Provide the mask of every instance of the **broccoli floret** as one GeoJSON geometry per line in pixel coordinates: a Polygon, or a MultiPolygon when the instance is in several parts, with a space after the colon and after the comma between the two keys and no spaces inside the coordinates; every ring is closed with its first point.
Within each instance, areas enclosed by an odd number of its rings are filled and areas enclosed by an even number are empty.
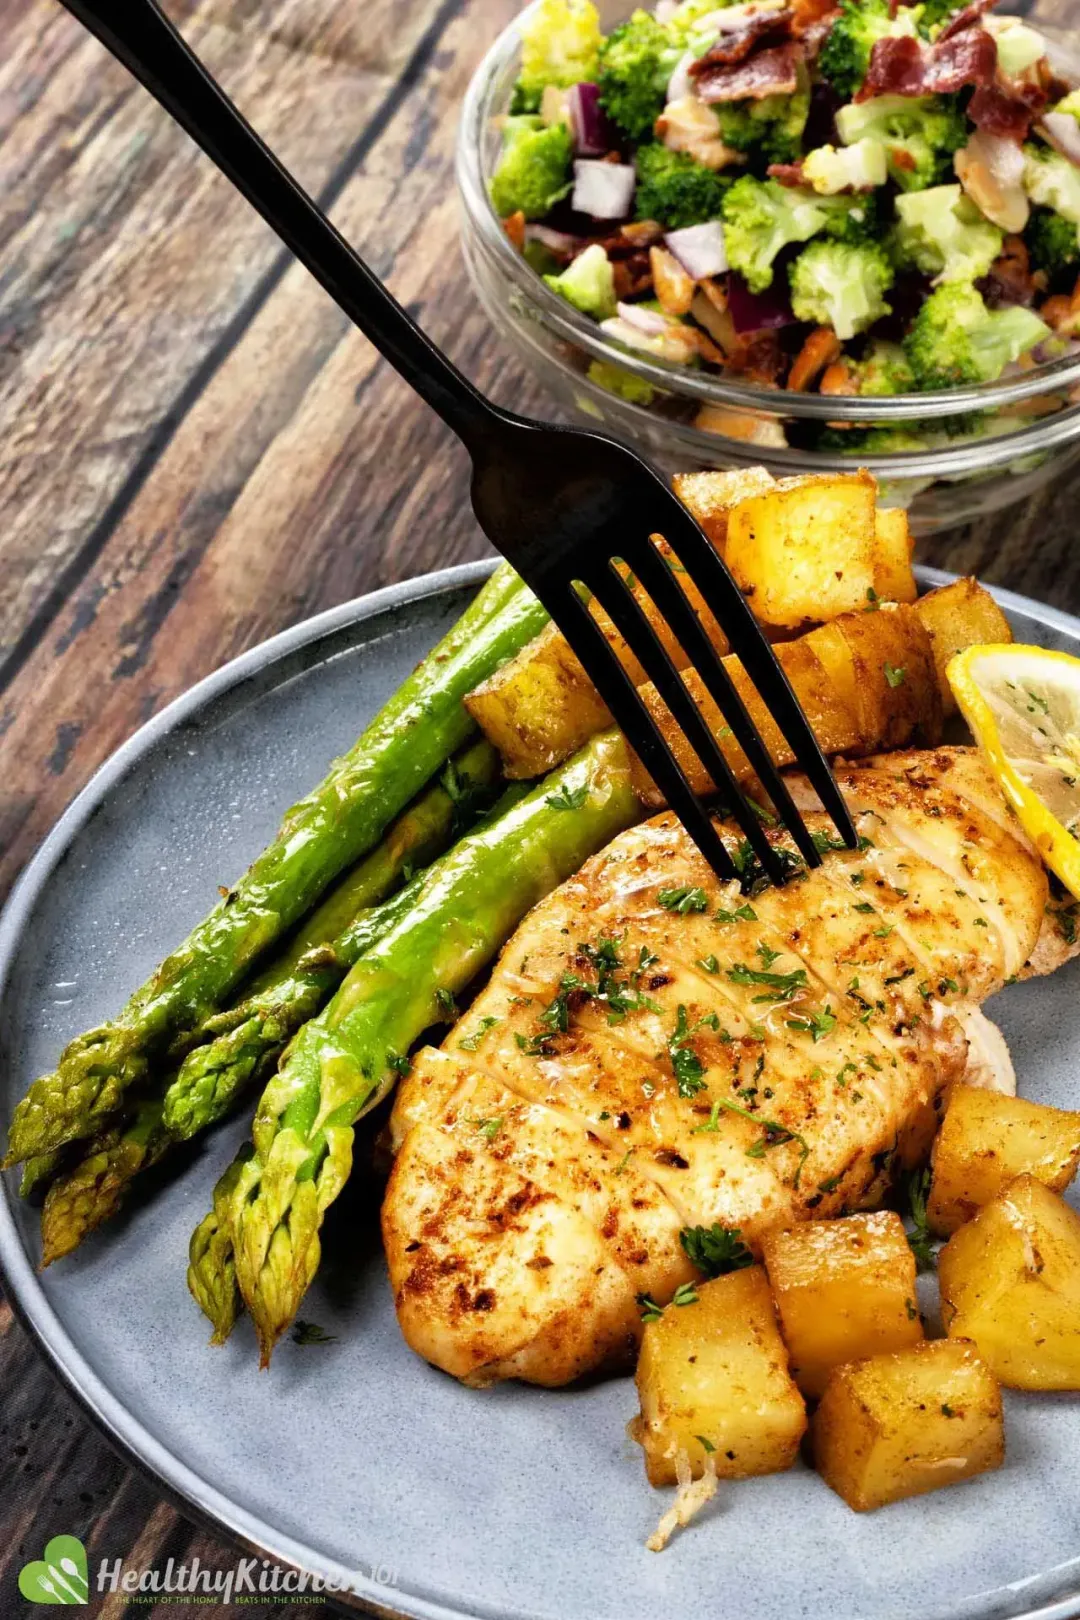
{"type": "Polygon", "coordinates": [[[650,14],[637,9],[626,23],[615,29],[601,46],[599,71],[600,101],[609,117],[632,140],[645,141],[652,135],[655,122],[664,107],[667,84],[684,48],[650,14]]]}
{"type": "Polygon", "coordinates": [[[490,186],[492,204],[502,219],[519,211],[528,219],[540,219],[572,189],[569,174],[573,143],[569,129],[563,123],[544,127],[537,117],[508,118],[505,126],[503,151],[490,186]]]}
{"type": "Polygon", "coordinates": [[[721,137],[726,145],[737,151],[759,159],[763,164],[793,162],[799,157],[801,140],[809,112],[810,96],[808,90],[801,89],[791,94],[775,94],[758,99],[717,104],[714,109],[719,119],[721,137]]]}
{"type": "Polygon", "coordinates": [[[802,159],[803,180],[819,195],[837,195],[851,188],[859,191],[884,186],[888,177],[885,149],[879,141],[866,138],[839,149],[827,144],[813,150],[802,159]]]}
{"type": "Polygon", "coordinates": [[[822,229],[826,221],[826,211],[812,194],[782,186],[773,180],[760,181],[751,176],[744,176],[735,182],[725,194],[722,209],[727,254],[730,267],[742,275],[751,291],[761,292],[772,283],[774,258],[787,243],[805,241],[822,229]]]}
{"type": "Polygon", "coordinates": [[[792,311],[799,320],[831,327],[841,341],[847,341],[891,311],[883,296],[892,283],[894,272],[885,252],[879,245],[870,243],[853,244],[832,240],[819,240],[811,243],[795,260],[790,269],[792,311]]]}
{"type": "Polygon", "coordinates": [[[1080,226],[1080,169],[1051,147],[1029,142],[1023,147],[1025,159],[1023,178],[1024,190],[1033,203],[1052,209],[1075,225],[1080,226]]]}
{"type": "Polygon", "coordinates": [[[878,141],[884,149],[889,175],[902,191],[917,191],[932,186],[951,174],[952,155],[967,142],[969,131],[964,114],[955,97],[912,97],[888,95],[841,107],[836,116],[837,131],[848,148],[865,139],[878,141]]]}
{"type": "Polygon", "coordinates": [[[989,311],[978,291],[970,284],[952,283],[939,287],[922,305],[902,345],[919,389],[930,390],[990,381],[999,377],[1006,366],[1051,334],[1048,326],[1031,311],[1017,305],[989,311]]]}
{"type": "Polygon", "coordinates": [[[841,241],[853,243],[882,240],[885,234],[888,204],[884,191],[831,196],[814,196],[813,200],[824,215],[823,232],[841,241]]]}
{"type": "MultiPolygon", "coordinates": [[[[664,24],[671,37],[687,45],[697,45],[696,35],[702,31],[700,26],[703,19],[711,18],[719,10],[734,2],[731,0],[700,0],[682,0],[664,24]]],[[[705,33],[709,36],[708,43],[715,39],[717,30],[706,26],[705,33]]]]}
{"type": "Polygon", "coordinates": [[[970,282],[986,274],[1002,249],[1003,235],[1000,229],[989,222],[963,193],[959,183],[901,195],[896,198],[897,225],[889,243],[899,265],[932,274],[938,284],[948,282],[970,282]]]}
{"type": "Polygon", "coordinates": [[[965,0],[922,0],[919,9],[918,25],[920,32],[927,36],[965,4],[965,0]]]}
{"type": "Polygon", "coordinates": [[[544,276],[545,283],[579,311],[599,321],[615,316],[617,303],[613,268],[603,247],[594,243],[577,256],[561,274],[544,276]]]}
{"type": "Polygon", "coordinates": [[[635,203],[638,220],[654,219],[670,231],[720,217],[722,199],[731,182],[684,153],[675,152],[660,143],[650,143],[639,148],[636,157],[638,180],[635,203]]]}
{"type": "Polygon", "coordinates": [[[877,340],[870,347],[862,359],[853,366],[859,394],[864,396],[879,397],[912,392],[915,388],[914,378],[901,344],[877,340]]]}
{"type": "Polygon", "coordinates": [[[587,373],[588,379],[605,390],[632,403],[644,406],[650,405],[655,397],[656,391],[651,385],[627,371],[609,363],[595,360],[590,363],[587,373]]]}
{"type": "Polygon", "coordinates": [[[1050,278],[1054,278],[1077,264],[1080,259],[1080,232],[1075,224],[1049,208],[1034,207],[1023,235],[1033,266],[1045,272],[1050,278]]]}
{"type": "Polygon", "coordinates": [[[523,29],[521,70],[515,86],[513,112],[533,112],[538,109],[543,91],[549,84],[564,89],[578,82],[596,80],[602,36],[597,10],[591,0],[541,0],[540,6],[523,29]]]}
{"type": "Polygon", "coordinates": [[[910,8],[899,8],[893,17],[889,0],[840,0],[840,14],[833,23],[819,53],[817,65],[821,74],[842,97],[853,97],[865,79],[874,45],[879,39],[889,36],[915,33],[915,14],[910,8]]]}

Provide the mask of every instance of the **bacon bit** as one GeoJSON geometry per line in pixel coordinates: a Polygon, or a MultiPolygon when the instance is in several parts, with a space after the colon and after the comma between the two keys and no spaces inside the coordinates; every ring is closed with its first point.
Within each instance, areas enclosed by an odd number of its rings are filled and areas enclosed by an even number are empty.
{"type": "Polygon", "coordinates": [[[735,351],[728,356],[730,367],[752,382],[760,386],[771,388],[779,388],[778,378],[784,364],[784,356],[777,333],[772,330],[762,330],[740,336],[735,351]]]}
{"type": "Polygon", "coordinates": [[[674,316],[688,314],[694,298],[695,282],[670,251],[664,247],[654,246],[649,249],[649,259],[653,284],[657,298],[664,312],[674,316]]]}
{"type": "Polygon", "coordinates": [[[798,88],[798,69],[804,57],[799,45],[792,41],[784,44],[760,50],[742,62],[709,66],[697,79],[697,91],[699,99],[707,104],[747,99],[759,100],[774,94],[792,94],[798,88]]]}
{"type": "Polygon", "coordinates": [[[641,249],[621,259],[612,258],[615,294],[618,301],[627,302],[644,295],[653,289],[653,276],[649,253],[641,249]]]}
{"type": "Polygon", "coordinates": [[[997,58],[997,43],[986,30],[978,27],[967,27],[964,31],[930,45],[910,36],[887,37],[874,42],[867,77],[854,98],[859,102],[886,94],[913,96],[954,92],[969,84],[988,87],[994,80],[997,58]]]}
{"type": "Polygon", "coordinates": [[[914,156],[907,148],[896,147],[889,149],[889,161],[894,167],[907,171],[916,169],[916,160],[914,156]]]}
{"type": "Polygon", "coordinates": [[[1026,139],[1033,119],[1047,103],[1047,93],[1040,84],[1015,81],[1008,83],[999,80],[993,84],[977,87],[967,107],[968,116],[978,129],[988,134],[1020,143],[1026,139]]]}
{"type": "Polygon", "coordinates": [[[936,43],[940,43],[949,39],[964,31],[980,20],[984,13],[993,9],[998,0],[972,0],[972,2],[949,19],[939,32],[936,43]]]}
{"type": "Polygon", "coordinates": [[[1019,235],[1009,235],[1004,239],[1002,252],[990,267],[983,290],[984,299],[991,308],[1019,304],[1031,306],[1040,287],[1040,280],[1045,287],[1045,278],[1032,272],[1027,247],[1019,235]]]}
{"type": "Polygon", "coordinates": [[[797,22],[794,34],[801,46],[806,60],[809,64],[815,60],[840,13],[840,8],[831,4],[818,16],[803,23],[797,22]]]}
{"type": "Polygon", "coordinates": [[[759,9],[744,9],[740,7],[737,15],[733,13],[729,20],[720,12],[715,20],[720,32],[716,41],[702,57],[691,63],[688,70],[691,77],[697,78],[715,64],[729,64],[745,60],[759,43],[777,43],[791,38],[795,12],[786,8],[763,7],[759,9]]]}
{"type": "Polygon", "coordinates": [[[794,163],[777,163],[769,165],[767,169],[768,176],[775,179],[782,185],[795,188],[802,187],[805,183],[801,161],[794,163]]]}
{"type": "Polygon", "coordinates": [[[858,394],[859,390],[854,375],[842,360],[828,365],[822,376],[819,385],[819,393],[823,395],[837,396],[858,394]]]}
{"type": "Polygon", "coordinates": [[[841,343],[832,329],[827,327],[819,327],[809,334],[792,366],[786,385],[788,391],[808,391],[812,383],[826,367],[831,367],[838,359],[842,351],[841,343]]]}
{"type": "Polygon", "coordinates": [[[513,246],[519,253],[523,252],[526,240],[525,231],[526,222],[524,212],[519,210],[509,216],[502,222],[504,231],[513,246]]]}

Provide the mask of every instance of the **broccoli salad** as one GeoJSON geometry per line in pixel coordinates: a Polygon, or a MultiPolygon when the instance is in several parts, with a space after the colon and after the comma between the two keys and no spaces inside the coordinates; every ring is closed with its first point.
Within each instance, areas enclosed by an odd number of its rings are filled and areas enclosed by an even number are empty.
{"type": "MultiPolygon", "coordinates": [[[[1052,44],[1020,18],[991,15],[992,0],[956,7],[947,1],[833,0],[658,0],[604,36],[592,0],[542,0],[523,28],[521,65],[491,186],[491,200],[511,241],[553,291],[627,349],[768,388],[867,397],[991,382],[1080,347],[1080,94],[1052,44]]],[[[1005,427],[971,412],[946,419],[931,431],[789,422],[784,443],[852,451],[914,449],[1005,427]]],[[[776,423],[705,406],[697,424],[743,438],[785,433],[776,423]]],[[[644,405],[654,396],[647,382],[616,366],[594,362],[589,374],[598,385],[644,405]]]]}

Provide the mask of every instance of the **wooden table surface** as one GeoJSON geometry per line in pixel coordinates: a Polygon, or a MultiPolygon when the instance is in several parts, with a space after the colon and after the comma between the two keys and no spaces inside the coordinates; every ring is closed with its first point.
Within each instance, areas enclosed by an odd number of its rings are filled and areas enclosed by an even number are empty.
{"type": "MultiPolygon", "coordinates": [[[[382,585],[485,553],[467,504],[465,456],[197,151],[53,0],[0,0],[0,824],[0,894],[6,891],[58,814],[107,755],[163,704],[225,660],[305,616],[382,585]]],[[[543,414],[544,397],[495,344],[462,276],[451,175],[457,109],[477,59],[517,7],[516,0],[367,0],[177,0],[171,12],[240,106],[439,343],[494,396],[543,414]]],[[[198,1555],[206,1566],[231,1567],[235,1550],[189,1523],[113,1453],[49,1376],[0,1298],[0,1614],[33,1613],[17,1594],[17,1570],[57,1532],[80,1534],[92,1554],[147,1565],[198,1555]]],[[[1074,473],[1023,506],[922,544],[921,557],[1080,611],[1080,551],[1073,543],[1080,486],[1074,473]]],[[[316,1608],[270,1605],[261,1614],[314,1615],[316,1608]]],[[[128,1611],[121,1596],[100,1606],[110,1618],[128,1611]]]]}

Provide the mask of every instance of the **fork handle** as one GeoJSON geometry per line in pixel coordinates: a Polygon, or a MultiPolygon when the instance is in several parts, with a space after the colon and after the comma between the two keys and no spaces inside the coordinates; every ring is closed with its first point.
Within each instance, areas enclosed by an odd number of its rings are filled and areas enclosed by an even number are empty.
{"type": "Polygon", "coordinates": [[[153,0],[61,0],[68,10],[116,56],[212,159],[350,319],[470,449],[501,416],[419,328],[245,120],[153,0]]]}

